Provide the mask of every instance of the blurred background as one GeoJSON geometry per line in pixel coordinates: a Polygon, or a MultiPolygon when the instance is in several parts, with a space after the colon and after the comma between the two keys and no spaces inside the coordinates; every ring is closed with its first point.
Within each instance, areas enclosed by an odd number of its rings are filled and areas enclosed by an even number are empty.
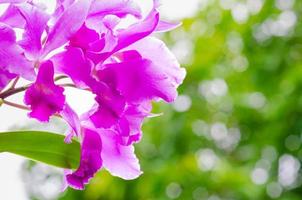
{"type": "MultiPolygon", "coordinates": [[[[143,139],[136,147],[136,152],[140,160],[144,174],[136,180],[126,181],[112,176],[103,170],[93,179],[85,191],[77,191],[70,189],[62,194],[62,171],[54,168],[6,155],[0,155],[0,168],[6,163],[6,167],[19,172],[13,176],[18,176],[20,180],[13,182],[22,192],[23,197],[15,199],[46,200],[166,200],[172,199],[187,200],[263,200],[267,199],[294,200],[302,199],[302,179],[301,172],[302,150],[302,10],[302,0],[165,0],[161,9],[163,18],[183,22],[183,26],[171,32],[157,35],[166,42],[188,72],[186,80],[179,90],[180,95],[175,104],[155,103],[153,113],[164,113],[160,117],[149,119],[145,122],[143,139]]],[[[60,121],[55,121],[47,127],[26,121],[28,127],[35,126],[35,129],[55,129],[63,132],[65,128],[60,121]]],[[[14,198],[1,198],[1,190],[5,190],[5,183],[0,189],[0,199],[15,200],[14,198]]],[[[8,127],[2,123],[5,117],[1,112],[1,125],[8,127]]]]}

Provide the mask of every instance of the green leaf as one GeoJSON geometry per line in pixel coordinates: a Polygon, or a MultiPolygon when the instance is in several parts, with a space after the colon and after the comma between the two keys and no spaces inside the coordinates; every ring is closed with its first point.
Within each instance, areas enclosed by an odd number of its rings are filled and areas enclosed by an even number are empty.
{"type": "Polygon", "coordinates": [[[74,140],[71,144],[64,143],[64,136],[58,134],[46,132],[36,131],[21,131],[19,132],[10,132],[0,133],[0,152],[7,152],[12,153],[26,157],[32,160],[39,161],[51,165],[62,168],[74,169],[78,167],[80,158],[80,143],[74,140]]]}

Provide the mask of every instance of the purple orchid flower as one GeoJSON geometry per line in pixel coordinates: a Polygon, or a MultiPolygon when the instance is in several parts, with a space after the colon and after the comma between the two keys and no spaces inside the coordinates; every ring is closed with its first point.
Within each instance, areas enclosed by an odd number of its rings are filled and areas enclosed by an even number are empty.
{"type": "Polygon", "coordinates": [[[66,180],[68,185],[76,189],[83,189],[92,177],[103,167],[113,175],[127,180],[136,178],[142,174],[138,160],[134,152],[133,144],[140,141],[142,134],[141,128],[145,118],[151,116],[152,101],[164,100],[169,103],[174,101],[177,96],[177,88],[184,80],[186,73],[180,66],[177,60],[163,42],[153,37],[151,33],[171,30],[179,25],[160,20],[158,9],[159,3],[155,0],[153,7],[147,16],[143,19],[140,7],[132,0],[56,0],[56,6],[53,13],[46,13],[44,7],[29,0],[0,0],[0,4],[5,3],[9,4],[6,10],[0,17],[0,98],[7,98],[2,92],[12,80],[25,79],[32,82],[26,88],[24,102],[30,110],[29,116],[43,122],[47,122],[52,115],[61,116],[70,127],[64,142],[70,143],[73,137],[77,137],[81,143],[81,159],[79,167],[75,172],[66,172],[66,180]],[[67,78],[71,81],[73,87],[91,92],[95,97],[95,105],[80,117],[69,105],[64,94],[64,87],[56,82],[61,78],[67,78]],[[138,20],[127,28],[121,28],[120,24],[126,20],[129,15],[138,20]],[[18,28],[24,31],[22,37],[19,41],[15,35],[18,28]]]}

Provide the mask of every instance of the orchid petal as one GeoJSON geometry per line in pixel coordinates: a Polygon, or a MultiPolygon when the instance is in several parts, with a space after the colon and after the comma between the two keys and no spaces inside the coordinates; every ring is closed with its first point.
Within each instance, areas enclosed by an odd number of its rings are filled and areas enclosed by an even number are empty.
{"type": "Polygon", "coordinates": [[[112,14],[117,16],[119,17],[123,17],[127,15],[128,14],[130,14],[138,18],[142,17],[141,16],[141,11],[139,6],[132,0],[112,0],[110,1],[94,1],[89,12],[90,16],[97,15],[99,15],[104,16],[108,14],[112,14]]]}
{"type": "Polygon", "coordinates": [[[68,47],[65,51],[58,54],[51,58],[57,71],[67,75],[73,80],[75,84],[81,87],[85,87],[87,82],[88,82],[92,79],[91,74],[91,63],[86,59],[82,50],[82,49],[74,47],[68,47]]]}
{"type": "Polygon", "coordinates": [[[79,167],[75,172],[71,174],[67,174],[66,179],[69,185],[70,186],[76,189],[84,189],[85,186],[98,170],[101,168],[102,164],[101,154],[102,148],[102,143],[101,138],[98,133],[92,130],[84,128],[83,133],[83,140],[81,150],[81,159],[79,167]]]}
{"type": "Polygon", "coordinates": [[[0,4],[3,3],[22,3],[28,1],[26,0],[0,0],[0,4]]]}
{"type": "Polygon", "coordinates": [[[92,88],[93,92],[97,95],[96,100],[99,105],[98,108],[90,117],[91,120],[97,128],[108,128],[112,126],[116,123],[118,122],[124,111],[126,103],[123,97],[119,92],[111,89],[106,84],[102,83],[94,83],[98,85],[92,88]]]}
{"type": "Polygon", "coordinates": [[[47,21],[49,20],[49,15],[44,12],[36,7],[29,4],[23,4],[17,7],[19,8],[19,9],[26,22],[25,31],[23,35],[23,39],[19,43],[25,51],[25,53],[28,59],[33,60],[38,59],[40,55],[41,47],[42,49],[41,38],[42,34],[45,29],[47,25],[47,21]]]}
{"type": "Polygon", "coordinates": [[[91,54],[88,51],[88,56],[92,57],[93,58],[93,62],[96,63],[102,62],[108,58],[113,54],[124,48],[125,48],[134,43],[150,35],[156,28],[158,24],[159,20],[159,14],[157,10],[153,9],[146,18],[142,21],[135,24],[119,32],[116,37],[118,38],[117,42],[113,50],[108,52],[106,52],[96,55],[95,53],[91,54]]]}
{"type": "Polygon", "coordinates": [[[157,26],[155,31],[158,32],[165,32],[170,31],[179,27],[183,24],[181,23],[173,23],[160,20],[157,26]]]}
{"type": "Polygon", "coordinates": [[[23,50],[17,45],[15,41],[16,39],[15,33],[12,28],[4,24],[0,23],[0,65],[2,69],[14,74],[20,75],[22,77],[29,80],[33,80],[35,76],[35,73],[32,64],[27,60],[26,59],[23,54],[23,50]]]}
{"type": "Polygon", "coordinates": [[[45,43],[44,56],[51,51],[63,45],[68,42],[68,41],[82,26],[88,14],[88,13],[91,3],[92,0],[79,0],[75,2],[71,5],[71,6],[67,8],[59,18],[54,26],[51,30],[45,43]]]}
{"type": "Polygon", "coordinates": [[[91,47],[91,43],[92,44],[100,39],[99,35],[95,30],[91,29],[90,29],[84,24],[79,30],[78,32],[73,35],[70,40],[70,45],[74,47],[78,47],[83,49],[84,50],[88,49],[91,47]]]}
{"type": "Polygon", "coordinates": [[[177,94],[174,84],[170,82],[168,75],[162,72],[159,65],[153,65],[152,61],[146,59],[138,58],[119,63],[109,64],[105,65],[105,69],[100,71],[99,72],[99,76],[102,77],[106,76],[107,74],[111,74],[111,76],[114,76],[117,83],[117,88],[121,93],[128,100],[126,101],[137,102],[144,101],[148,99],[154,99],[161,98],[169,102],[175,98],[177,94]]]}
{"type": "Polygon", "coordinates": [[[26,22],[20,13],[18,7],[14,4],[10,4],[8,8],[5,11],[0,17],[0,22],[4,23],[12,27],[17,28],[24,28],[26,22]]]}
{"type": "Polygon", "coordinates": [[[120,177],[127,180],[131,180],[136,178],[142,174],[142,172],[140,168],[139,162],[134,152],[134,147],[130,145],[131,146],[126,146],[120,145],[117,138],[115,133],[112,131],[108,130],[104,130],[101,135],[102,139],[102,145],[103,143],[101,155],[103,161],[103,165],[112,175],[120,177]]]}
{"type": "Polygon", "coordinates": [[[0,68],[0,91],[7,86],[7,85],[12,79],[16,77],[16,75],[8,72],[9,71],[6,71],[0,68]]]}
{"type": "Polygon", "coordinates": [[[24,100],[25,104],[29,105],[32,111],[29,114],[30,117],[35,118],[42,122],[45,122],[49,121],[50,116],[54,114],[63,110],[64,105],[65,101],[65,97],[63,94],[64,89],[60,86],[56,86],[53,79],[54,73],[53,65],[51,61],[46,61],[45,63],[41,64],[37,78],[36,82],[31,86],[26,91],[24,100]]]}
{"type": "Polygon", "coordinates": [[[117,131],[119,134],[121,140],[120,141],[122,145],[130,145],[137,142],[141,139],[142,134],[142,130],[141,130],[144,118],[145,119],[148,115],[149,117],[152,107],[152,106],[150,102],[142,102],[141,104],[135,105],[129,105],[122,118],[119,122],[118,128],[117,131]]]}
{"type": "Polygon", "coordinates": [[[81,127],[80,120],[76,112],[66,103],[64,108],[61,112],[61,114],[63,118],[69,125],[71,129],[70,130],[65,139],[66,144],[67,143],[71,143],[73,137],[76,136],[80,136],[81,134],[81,127]]]}
{"type": "Polygon", "coordinates": [[[150,13],[146,18],[145,20],[139,23],[133,25],[126,29],[122,31],[118,34],[118,44],[115,48],[114,51],[116,52],[134,43],[151,34],[156,28],[158,24],[159,20],[159,15],[158,11],[155,9],[150,12],[150,13]]]}
{"type": "Polygon", "coordinates": [[[152,61],[152,65],[160,67],[159,71],[161,71],[165,74],[166,74],[169,80],[173,85],[174,83],[175,88],[182,83],[184,79],[186,74],[186,70],[183,68],[181,68],[179,63],[176,58],[163,42],[158,39],[154,37],[147,37],[135,43],[127,48],[129,50],[135,50],[139,52],[139,53],[142,57],[152,61]]]}

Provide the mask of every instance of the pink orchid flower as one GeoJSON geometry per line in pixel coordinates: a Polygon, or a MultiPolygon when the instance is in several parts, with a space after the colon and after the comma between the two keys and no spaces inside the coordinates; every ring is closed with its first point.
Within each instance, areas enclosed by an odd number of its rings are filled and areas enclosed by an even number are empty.
{"type": "Polygon", "coordinates": [[[48,122],[50,117],[54,115],[62,117],[70,127],[65,142],[69,143],[73,137],[78,137],[81,142],[81,160],[78,170],[66,174],[66,179],[69,186],[78,189],[83,189],[92,177],[103,167],[108,170],[111,174],[128,180],[136,178],[142,174],[137,157],[135,156],[133,144],[140,141],[142,133],[141,129],[144,119],[151,115],[152,101],[164,100],[169,103],[174,101],[177,96],[177,88],[184,80],[186,73],[180,66],[177,60],[163,42],[153,37],[151,33],[171,30],[179,25],[161,21],[158,9],[158,1],[154,0],[153,7],[147,16],[143,17],[139,6],[133,0],[56,0],[56,7],[54,12],[50,14],[45,11],[45,7],[36,4],[29,0],[0,0],[0,4],[5,3],[9,4],[6,10],[0,17],[0,99],[4,99],[12,94],[1,90],[7,87],[10,82],[22,78],[31,82],[25,89],[24,102],[30,110],[29,117],[34,118],[42,122],[48,122]],[[64,94],[64,86],[57,83],[60,78],[69,78],[72,82],[72,86],[82,90],[87,90],[95,95],[95,105],[82,116],[78,116],[74,110],[69,106],[64,94]],[[136,18],[136,22],[125,28],[121,28],[120,24],[127,19],[127,15],[136,18]],[[23,30],[22,38],[17,41],[16,34],[16,29],[23,30]]]}

